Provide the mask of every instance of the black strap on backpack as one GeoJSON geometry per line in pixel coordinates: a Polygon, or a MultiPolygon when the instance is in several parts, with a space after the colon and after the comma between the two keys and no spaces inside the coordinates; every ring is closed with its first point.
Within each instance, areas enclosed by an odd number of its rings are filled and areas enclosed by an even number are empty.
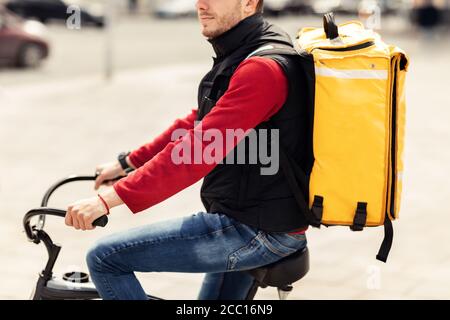
{"type": "Polygon", "coordinates": [[[324,15],[323,20],[324,30],[326,35],[328,39],[332,40],[339,37],[338,28],[335,22],[334,14],[331,12],[324,15]]]}
{"type": "MultiPolygon", "coordinates": [[[[308,180],[307,176],[301,167],[294,161],[290,159],[284,148],[280,144],[280,165],[287,180],[288,184],[301,211],[310,225],[314,227],[320,228],[322,219],[323,205],[323,198],[315,196],[311,210],[310,210],[307,201],[309,193],[308,180]]],[[[249,54],[246,59],[255,56],[291,55],[299,55],[299,52],[295,48],[275,43],[269,43],[249,54]]],[[[273,129],[274,127],[270,120],[259,125],[268,129],[273,129]]]]}
{"type": "Polygon", "coordinates": [[[320,221],[322,220],[323,212],[323,204],[324,198],[321,196],[315,195],[313,201],[313,203],[311,209],[312,213],[316,219],[316,220],[320,221]]]}
{"type": "MultiPolygon", "coordinates": [[[[289,186],[301,211],[310,225],[314,227],[320,228],[323,210],[323,198],[315,196],[312,207],[310,210],[306,199],[308,199],[309,194],[308,179],[303,169],[294,161],[289,156],[280,144],[280,164],[289,186]]],[[[275,43],[271,43],[256,50],[247,56],[247,59],[252,56],[294,55],[299,55],[299,52],[295,48],[277,44],[275,43]]],[[[260,125],[269,129],[275,128],[270,120],[260,125]]]]}
{"type": "Polygon", "coordinates": [[[364,228],[366,224],[367,218],[367,203],[365,202],[358,202],[357,207],[354,218],[353,225],[349,228],[353,231],[362,231],[364,228]]]}
{"type": "Polygon", "coordinates": [[[377,260],[384,262],[386,262],[393,242],[393,229],[392,222],[390,218],[386,212],[386,214],[384,224],[384,233],[385,233],[383,241],[381,245],[378,253],[376,257],[377,260]]]}
{"type": "MultiPolygon", "coordinates": [[[[322,210],[313,210],[315,207],[313,202],[313,209],[310,210],[306,200],[309,194],[308,181],[307,176],[301,167],[293,161],[290,158],[281,144],[279,148],[280,160],[280,164],[289,186],[300,209],[311,226],[318,228],[320,228],[322,217],[322,210]]],[[[270,120],[259,125],[268,129],[274,129],[274,127],[270,120]]],[[[316,202],[317,195],[314,200],[316,202]]]]}
{"type": "MultiPolygon", "coordinates": [[[[320,228],[322,217],[322,210],[314,210],[315,207],[313,203],[313,209],[310,210],[308,205],[305,199],[308,194],[307,181],[306,175],[301,168],[297,165],[295,172],[293,168],[293,163],[285,152],[283,147],[280,145],[280,165],[287,179],[290,188],[293,193],[296,200],[301,210],[304,214],[309,224],[314,227],[320,228]],[[301,186],[299,185],[298,180],[301,182],[301,186]]],[[[317,199],[315,197],[314,201],[317,199]]]]}

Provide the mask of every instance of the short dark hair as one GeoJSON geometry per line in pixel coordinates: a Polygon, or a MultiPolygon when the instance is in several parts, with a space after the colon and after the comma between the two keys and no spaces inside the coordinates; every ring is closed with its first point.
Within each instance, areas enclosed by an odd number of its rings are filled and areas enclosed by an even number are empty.
{"type": "Polygon", "coordinates": [[[258,5],[257,3],[256,11],[257,13],[261,13],[263,12],[264,0],[259,0],[258,5]]]}

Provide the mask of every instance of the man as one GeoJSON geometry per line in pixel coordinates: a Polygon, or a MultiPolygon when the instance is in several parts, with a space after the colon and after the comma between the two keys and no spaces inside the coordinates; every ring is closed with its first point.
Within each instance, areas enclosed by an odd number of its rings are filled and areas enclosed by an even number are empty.
{"type": "MultiPolygon", "coordinates": [[[[288,154],[301,164],[304,159],[306,127],[301,125],[306,116],[301,107],[303,94],[289,88],[302,86],[288,78],[280,62],[289,63],[289,58],[277,57],[248,56],[269,43],[292,48],[291,40],[285,32],[264,20],[262,16],[263,0],[198,0],[196,5],[202,33],[212,45],[216,55],[213,68],[200,82],[198,108],[186,117],[175,121],[172,126],[151,142],[127,154],[122,154],[117,161],[97,167],[98,176],[95,186],[96,190],[107,180],[119,177],[134,169],[130,174],[96,197],[79,201],[67,207],[66,224],[77,229],[91,230],[93,221],[109,212],[111,208],[125,204],[134,214],[161,202],[204,177],[201,193],[202,200],[207,211],[181,218],[169,220],[112,235],[101,240],[88,252],[87,261],[92,279],[103,299],[146,299],[146,294],[133,272],[191,272],[206,273],[198,299],[245,299],[253,283],[253,278],[243,271],[274,262],[307,246],[304,231],[308,225],[300,212],[281,169],[270,175],[261,174],[264,163],[228,163],[217,161],[177,161],[174,157],[178,151],[207,146],[208,142],[198,138],[212,131],[224,134],[229,130],[244,130],[268,128],[265,124],[270,120],[270,128],[279,132],[280,143],[288,154]],[[173,132],[182,129],[186,131],[180,137],[173,139],[173,132]]],[[[220,160],[234,156],[228,149],[219,156],[220,160]]],[[[242,136],[232,143],[231,150],[246,139],[242,136]]],[[[276,145],[269,140],[266,145],[275,153],[276,145]]],[[[189,160],[196,156],[187,154],[189,160]]]]}

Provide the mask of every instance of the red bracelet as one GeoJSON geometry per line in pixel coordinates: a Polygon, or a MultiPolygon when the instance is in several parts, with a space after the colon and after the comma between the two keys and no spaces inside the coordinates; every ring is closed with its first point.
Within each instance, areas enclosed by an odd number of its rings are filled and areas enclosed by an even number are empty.
{"type": "Polygon", "coordinates": [[[100,199],[104,205],[107,210],[106,216],[107,215],[109,215],[110,211],[110,209],[108,205],[101,195],[99,194],[97,194],[100,199]]]}

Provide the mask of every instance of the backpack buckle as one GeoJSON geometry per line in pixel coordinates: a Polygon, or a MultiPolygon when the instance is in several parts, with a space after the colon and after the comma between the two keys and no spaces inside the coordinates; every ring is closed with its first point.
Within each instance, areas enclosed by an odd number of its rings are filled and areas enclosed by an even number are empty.
{"type": "Polygon", "coordinates": [[[364,228],[366,224],[367,218],[367,203],[365,202],[358,202],[357,207],[354,218],[353,225],[349,228],[353,231],[362,231],[364,228]]]}

